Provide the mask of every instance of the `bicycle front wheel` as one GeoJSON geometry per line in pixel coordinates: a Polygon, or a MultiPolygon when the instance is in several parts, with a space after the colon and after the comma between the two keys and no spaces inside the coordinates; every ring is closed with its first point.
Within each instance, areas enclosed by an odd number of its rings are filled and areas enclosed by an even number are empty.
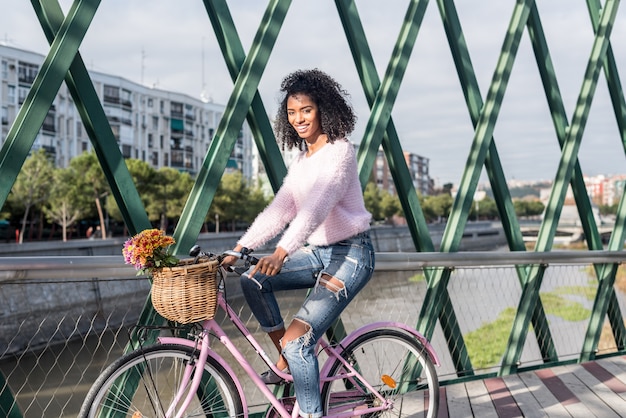
{"type": "MultiPolygon", "coordinates": [[[[87,395],[79,416],[85,418],[117,417],[140,418],[163,418],[167,416],[175,416],[181,408],[179,404],[172,406],[177,392],[186,380],[189,386],[190,379],[184,379],[185,366],[191,361],[196,362],[198,352],[188,347],[177,345],[156,345],[150,347],[134,351],[122,357],[107,368],[96,381],[87,395]],[[168,410],[176,412],[166,416],[168,410]]],[[[209,357],[204,367],[202,381],[192,402],[181,417],[232,417],[241,416],[243,408],[239,393],[232,378],[217,361],[209,357]]],[[[189,389],[184,387],[185,396],[189,389]]]]}
{"type": "MultiPolygon", "coordinates": [[[[376,329],[359,336],[341,352],[342,357],[363,376],[365,380],[389,402],[389,408],[371,414],[364,411],[362,415],[370,417],[405,417],[411,415],[417,415],[429,418],[436,417],[439,403],[439,385],[434,366],[421,342],[409,334],[393,329],[376,329]]],[[[327,379],[322,388],[322,399],[325,415],[333,415],[345,412],[353,412],[383,405],[381,401],[361,382],[350,376],[346,366],[338,358],[331,367],[327,379]]]]}

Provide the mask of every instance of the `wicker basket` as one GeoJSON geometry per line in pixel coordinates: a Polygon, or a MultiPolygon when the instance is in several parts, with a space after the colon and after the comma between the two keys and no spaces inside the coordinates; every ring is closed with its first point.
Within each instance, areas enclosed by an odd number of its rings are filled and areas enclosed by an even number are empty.
{"type": "Polygon", "coordinates": [[[184,324],[203,321],[214,317],[217,301],[216,276],[218,265],[218,260],[210,260],[205,262],[195,263],[193,259],[179,261],[178,266],[154,271],[152,276],[153,280],[151,292],[152,303],[157,312],[170,321],[184,324]]]}

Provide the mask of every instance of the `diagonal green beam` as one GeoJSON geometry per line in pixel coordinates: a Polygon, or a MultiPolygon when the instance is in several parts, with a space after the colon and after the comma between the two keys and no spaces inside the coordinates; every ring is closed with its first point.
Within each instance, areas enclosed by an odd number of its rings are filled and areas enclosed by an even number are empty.
{"type": "MultiPolygon", "coordinates": [[[[416,248],[420,251],[434,251],[434,246],[423,213],[419,204],[419,200],[408,169],[398,135],[391,117],[389,117],[382,141],[383,148],[385,152],[395,184],[416,248]]],[[[360,79],[369,105],[373,107],[381,84],[360,18],[354,1],[346,1],[337,0],[336,4],[360,79]]],[[[442,296],[445,307],[439,319],[449,344],[450,351],[457,370],[470,370],[469,357],[464,344],[457,344],[452,336],[461,334],[448,293],[444,292],[442,296]]],[[[410,8],[404,21],[406,25],[414,21],[413,14],[419,11],[415,8],[410,8]]],[[[424,273],[430,284],[433,274],[431,269],[425,269],[424,273]]],[[[370,149],[371,158],[375,157],[378,148],[370,149]]],[[[366,171],[362,171],[361,181],[367,181],[366,171]]],[[[363,142],[361,150],[365,150],[363,142]]],[[[401,36],[398,42],[403,41],[401,36]]]]}
{"type": "MultiPolygon", "coordinates": [[[[256,91],[252,100],[251,106],[247,116],[247,121],[255,140],[256,145],[274,192],[278,190],[286,173],[286,168],[272,129],[268,116],[258,91],[256,91]]],[[[246,56],[229,10],[225,0],[203,0],[215,33],[231,77],[235,82],[245,61],[246,56]]]]}
{"type": "MultiPolygon", "coordinates": [[[[620,307],[613,287],[618,265],[594,265],[599,284],[582,348],[580,361],[591,361],[595,356],[602,330],[602,324],[607,313],[618,349],[623,349],[626,345],[626,331],[620,307]]],[[[604,64],[604,71],[623,147],[626,151],[626,104],[612,48],[609,41],[607,48],[604,64]]],[[[623,193],[620,199],[615,225],[608,246],[608,250],[622,250],[626,234],[625,228],[626,220],[625,194],[623,193]]],[[[601,7],[600,1],[595,0],[587,0],[587,6],[594,31],[598,30],[601,7]]]]}
{"type": "MultiPolygon", "coordinates": [[[[149,219],[135,185],[126,165],[99,98],[96,92],[88,72],[79,53],[77,53],[65,78],[66,84],[92,143],[101,166],[125,222],[131,235],[150,227],[149,219]]],[[[31,0],[48,41],[52,44],[61,26],[64,16],[58,1],[31,0]]]]}
{"type": "MultiPolygon", "coordinates": [[[[474,128],[478,122],[483,104],[482,97],[461,27],[457,12],[452,0],[437,0],[449,45],[474,128]]],[[[509,247],[513,251],[525,251],[525,246],[515,211],[495,144],[492,137],[485,161],[486,169],[498,208],[509,247]]],[[[556,353],[543,306],[539,300],[532,318],[533,327],[542,352],[542,358],[555,359],[556,353]]],[[[526,280],[526,268],[518,266],[517,273],[521,284],[526,280]]],[[[464,344],[461,334],[457,338],[464,344]]]]}
{"type": "Polygon", "coordinates": [[[573,116],[571,125],[568,130],[563,146],[560,160],[553,188],[549,198],[543,222],[540,228],[537,243],[537,251],[544,251],[551,247],[567,190],[568,185],[573,173],[581,140],[588,117],[599,74],[602,67],[608,44],[609,35],[613,25],[619,2],[614,0],[607,0],[604,8],[587,67],[585,73],[584,78],[573,116]]]}
{"type": "MultiPolygon", "coordinates": [[[[68,17],[58,26],[57,35],[51,45],[50,51],[45,59],[19,112],[7,135],[5,142],[0,152],[0,171],[3,180],[0,184],[0,207],[4,204],[21,168],[29,153],[46,116],[75,56],[99,4],[99,0],[75,0],[68,12],[68,17]]],[[[0,400],[3,405],[12,405],[10,409],[6,411],[7,416],[17,418],[22,416],[15,404],[11,401],[13,397],[6,384],[0,392],[0,400]]],[[[36,13],[41,20],[42,11],[35,7],[36,13]]],[[[0,380],[5,380],[0,374],[0,380]]]]}
{"type": "Polygon", "coordinates": [[[1,416],[8,418],[23,418],[23,416],[19,409],[18,405],[5,378],[0,371],[0,410],[1,416]]]}
{"type": "MultiPolygon", "coordinates": [[[[393,177],[415,246],[418,251],[433,252],[434,246],[423,213],[420,206],[418,196],[412,181],[401,147],[398,153],[400,140],[393,120],[390,115],[383,136],[382,141],[393,177]]],[[[369,106],[373,107],[376,97],[381,85],[374,61],[354,0],[336,0],[335,2],[357,70],[369,106]]],[[[361,171],[362,188],[367,185],[367,171],[361,171]]],[[[370,151],[370,155],[375,159],[378,147],[370,151]]],[[[364,151],[365,146],[362,142],[360,152],[364,151]]],[[[374,164],[372,160],[368,165],[374,164]]]]}
{"type": "MultiPolygon", "coordinates": [[[[212,200],[236,141],[239,132],[258,87],[260,79],[291,1],[273,0],[268,4],[248,55],[244,61],[223,115],[184,208],[174,234],[176,241],[174,252],[178,254],[186,254],[189,248],[194,244],[212,200]]],[[[139,319],[140,324],[161,324],[164,320],[153,308],[149,295],[139,319]]],[[[125,351],[132,350],[139,338],[136,329],[131,335],[125,351]]],[[[158,335],[158,331],[143,336],[145,342],[152,342],[158,335]]]]}
{"type": "MultiPolygon", "coordinates": [[[[528,26],[531,40],[537,64],[555,129],[561,150],[565,141],[569,124],[552,62],[537,8],[532,8],[528,26]]],[[[590,200],[587,193],[582,172],[577,158],[576,158],[570,183],[586,238],[591,249],[602,249],[602,240],[596,227],[590,200]]]]}
{"type": "Polygon", "coordinates": [[[0,170],[3,180],[0,184],[0,202],[4,203],[31,148],[58,91],[66,75],[97,9],[101,0],[75,0],[68,12],[67,16],[61,25],[48,53],[16,118],[8,133],[4,144],[0,152],[0,170]]]}
{"type": "Polygon", "coordinates": [[[454,201],[451,213],[442,240],[442,251],[454,251],[460,243],[476,189],[489,147],[492,142],[493,131],[501,107],[502,101],[516,56],[521,38],[528,16],[530,6],[534,0],[517,0],[496,67],[486,98],[477,123],[467,162],[460,182],[458,194],[454,201]]]}
{"type": "MultiPolygon", "coordinates": [[[[562,148],[561,158],[557,172],[555,182],[546,209],[544,221],[541,225],[536,245],[538,251],[544,251],[551,246],[569,182],[573,173],[582,136],[585,127],[597,81],[606,53],[609,39],[617,11],[619,1],[607,0],[601,16],[588,63],[570,127],[562,148]]],[[[530,279],[523,289],[518,309],[518,314],[515,318],[508,345],[516,348],[505,353],[502,371],[507,374],[515,372],[523,347],[529,323],[528,315],[520,315],[519,312],[528,312],[533,309],[538,299],[544,271],[542,267],[534,267],[529,275],[530,279]]]]}
{"type": "MultiPolygon", "coordinates": [[[[482,107],[475,131],[468,160],[465,167],[458,193],[452,208],[441,243],[441,252],[447,252],[454,251],[459,245],[478,181],[492,138],[493,130],[498,114],[526,20],[528,13],[529,1],[525,2],[518,0],[513,12],[487,96],[486,102],[482,107]]],[[[439,316],[442,308],[440,301],[449,281],[449,271],[444,271],[437,275],[434,286],[428,288],[422,308],[422,312],[431,312],[431,315],[421,315],[417,328],[428,336],[432,335],[435,326],[434,318],[439,316]]],[[[444,20],[448,17],[443,16],[444,20]]]]}
{"type": "MultiPolygon", "coordinates": [[[[371,111],[357,157],[360,181],[362,185],[366,185],[371,173],[376,156],[391,117],[391,112],[399,90],[424,15],[428,0],[415,0],[410,2],[387,68],[380,86],[376,91],[376,95],[371,106],[371,111]]],[[[372,71],[368,71],[368,76],[373,77],[372,71]]],[[[357,64],[361,61],[357,59],[357,64]]]]}
{"type": "Polygon", "coordinates": [[[229,157],[236,141],[237,136],[255,96],[261,76],[264,70],[289,7],[290,1],[273,0],[269,2],[248,54],[237,77],[233,91],[227,103],[226,109],[217,129],[195,183],[183,210],[174,235],[177,242],[175,251],[179,253],[187,251],[194,243],[201,229],[204,218],[209,209],[229,157]]]}

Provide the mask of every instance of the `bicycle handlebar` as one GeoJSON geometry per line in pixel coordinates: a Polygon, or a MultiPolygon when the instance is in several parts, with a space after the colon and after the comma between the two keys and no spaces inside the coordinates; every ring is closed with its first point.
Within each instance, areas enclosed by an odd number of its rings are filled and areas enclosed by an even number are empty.
{"type": "Polygon", "coordinates": [[[222,256],[234,256],[240,259],[250,263],[252,265],[253,265],[257,264],[259,260],[258,258],[251,255],[249,254],[253,251],[243,247],[241,251],[228,250],[223,253],[222,256]]]}
{"type": "MultiPolygon", "coordinates": [[[[246,265],[254,265],[258,263],[259,259],[251,255],[252,250],[245,247],[243,247],[240,251],[228,250],[217,256],[215,254],[208,252],[204,252],[198,244],[196,244],[189,250],[189,255],[197,260],[201,257],[216,257],[220,263],[227,256],[233,256],[246,262],[246,265]]],[[[232,272],[235,272],[235,267],[230,265],[227,269],[232,272]]]]}

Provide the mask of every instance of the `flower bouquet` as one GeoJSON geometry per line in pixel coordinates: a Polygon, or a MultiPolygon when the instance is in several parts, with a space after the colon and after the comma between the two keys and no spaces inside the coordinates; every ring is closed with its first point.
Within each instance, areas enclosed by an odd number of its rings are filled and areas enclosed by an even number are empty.
{"type": "Polygon", "coordinates": [[[134,265],[135,269],[138,270],[137,275],[144,275],[152,276],[154,270],[161,269],[165,267],[174,267],[178,265],[179,259],[170,253],[169,247],[176,242],[174,238],[165,235],[163,231],[158,229],[146,229],[135,235],[125,242],[122,251],[126,264],[134,265]]]}

